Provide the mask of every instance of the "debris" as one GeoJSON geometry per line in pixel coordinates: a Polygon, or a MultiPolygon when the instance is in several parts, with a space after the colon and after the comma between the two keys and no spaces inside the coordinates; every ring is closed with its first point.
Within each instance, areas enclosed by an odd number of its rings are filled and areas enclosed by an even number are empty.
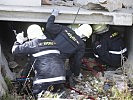
{"type": "Polygon", "coordinates": [[[91,9],[96,10],[97,9],[98,10],[99,9],[111,11],[117,10],[122,8],[122,4],[123,5],[126,7],[133,7],[132,2],[131,0],[125,0],[127,1],[123,0],[114,0],[116,1],[112,0],[74,0],[74,4],[77,6],[79,6],[86,9],[91,9]],[[130,1],[130,5],[129,3],[130,1]]]}
{"type": "Polygon", "coordinates": [[[10,63],[9,61],[9,67],[11,68],[15,68],[19,65],[14,61],[11,61],[10,63]]]}
{"type": "Polygon", "coordinates": [[[62,0],[55,0],[54,3],[56,5],[61,6],[65,6],[72,7],[73,5],[73,1],[65,0],[66,1],[62,0]]]}
{"type": "Polygon", "coordinates": [[[51,5],[53,3],[49,0],[41,0],[41,4],[44,5],[51,5]]]}

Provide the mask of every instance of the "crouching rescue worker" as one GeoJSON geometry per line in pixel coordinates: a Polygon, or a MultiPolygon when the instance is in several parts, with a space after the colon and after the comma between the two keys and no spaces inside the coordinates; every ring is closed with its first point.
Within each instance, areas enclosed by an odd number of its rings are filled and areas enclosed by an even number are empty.
{"type": "Polygon", "coordinates": [[[93,45],[95,56],[102,61],[102,63],[107,65],[110,66],[106,69],[109,70],[114,70],[121,66],[121,59],[124,59],[122,58],[127,57],[127,48],[125,47],[122,35],[122,33],[118,32],[117,31],[110,28],[109,29],[109,25],[101,24],[95,24],[92,26],[94,35],[95,35],[95,39],[93,41],[93,45]]]}
{"type": "Polygon", "coordinates": [[[25,39],[22,33],[19,33],[16,37],[17,41],[15,42],[13,47],[12,49],[12,53],[15,54],[30,54],[33,62],[32,61],[32,66],[33,66],[35,71],[35,75],[33,83],[33,93],[36,97],[40,92],[44,91],[45,92],[49,86],[54,85],[61,86],[61,84],[65,82],[65,73],[64,64],[60,57],[60,51],[58,50],[55,42],[51,40],[46,38],[46,37],[43,33],[40,26],[34,24],[30,26],[29,26],[27,30],[27,36],[29,40],[30,41],[28,41],[24,43],[25,39]]]}
{"type": "Polygon", "coordinates": [[[92,32],[92,29],[90,25],[86,24],[81,25],[81,26],[76,29],[75,30],[75,31],[64,25],[59,24],[55,24],[54,21],[55,21],[55,17],[58,16],[59,10],[53,10],[52,14],[51,15],[48,19],[46,26],[46,32],[47,30],[46,34],[48,38],[49,36],[49,38],[54,40],[57,44],[57,46],[61,52],[61,56],[64,61],[67,59],[69,59],[70,70],[66,72],[69,78],[70,72],[73,73],[70,75],[74,74],[74,77],[77,78],[81,76],[80,72],[81,60],[84,55],[85,51],[85,45],[83,40],[81,39],[85,38],[89,38],[92,32]]]}

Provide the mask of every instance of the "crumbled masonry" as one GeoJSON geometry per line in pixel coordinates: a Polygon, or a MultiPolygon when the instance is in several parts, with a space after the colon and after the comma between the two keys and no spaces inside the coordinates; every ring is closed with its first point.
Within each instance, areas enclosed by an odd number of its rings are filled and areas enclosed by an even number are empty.
{"type": "MultiPolygon", "coordinates": [[[[37,100],[41,100],[43,98],[45,100],[55,98],[53,99],[58,99],[79,100],[92,98],[89,100],[93,100],[93,98],[98,100],[101,99],[103,100],[104,99],[108,100],[113,99],[120,98],[120,100],[131,100],[133,97],[133,86],[132,82],[128,79],[128,75],[127,77],[123,72],[123,69],[121,68],[115,71],[105,71],[104,74],[100,72],[97,73],[97,76],[94,76],[94,74],[92,72],[85,69],[83,69],[81,70],[82,74],[83,75],[81,79],[75,81],[77,83],[72,86],[66,86],[66,90],[61,94],[55,93],[49,92],[51,91],[46,91],[46,92],[41,94],[40,99],[37,100]]],[[[90,61],[94,61],[94,59],[90,59],[90,61]]],[[[92,63],[93,65],[95,64],[93,63],[92,63]]],[[[25,93],[24,95],[26,95],[25,93]]]]}

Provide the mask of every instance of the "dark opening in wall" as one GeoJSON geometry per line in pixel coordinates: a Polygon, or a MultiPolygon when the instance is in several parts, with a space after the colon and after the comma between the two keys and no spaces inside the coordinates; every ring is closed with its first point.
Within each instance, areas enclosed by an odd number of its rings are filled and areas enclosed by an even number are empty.
{"type": "MultiPolygon", "coordinates": [[[[27,28],[30,24],[34,24],[33,23],[23,22],[18,22],[4,21],[0,21],[0,41],[2,45],[3,48],[7,48],[11,50],[11,48],[13,44],[16,39],[16,36],[14,32],[16,31],[16,33],[19,33],[23,31],[25,34],[27,29],[27,28]]],[[[46,26],[42,23],[35,23],[38,24],[42,27],[46,26]]]]}
{"type": "MultiPolygon", "coordinates": [[[[47,23],[43,23],[27,22],[23,22],[7,21],[0,21],[0,40],[2,47],[2,48],[6,48],[7,51],[11,53],[11,49],[13,45],[14,41],[16,41],[16,36],[14,32],[15,30],[17,34],[18,33],[19,33],[23,31],[25,34],[26,36],[26,32],[29,25],[33,24],[37,24],[44,28],[45,31],[45,24],[47,23]]],[[[116,26],[110,25],[110,28],[115,30],[121,33],[122,34],[123,34],[124,39],[126,45],[128,43],[125,41],[129,40],[127,38],[127,33],[126,35],[127,31],[127,28],[124,26],[116,26]]],[[[92,52],[91,41],[92,43],[92,39],[91,37],[85,42],[86,44],[86,46],[87,50],[91,50],[90,51],[86,51],[90,53],[92,52]]],[[[88,55],[86,56],[92,56],[90,55],[86,54],[88,55]]],[[[67,24],[62,24],[65,25],[69,25],[67,24]]]]}

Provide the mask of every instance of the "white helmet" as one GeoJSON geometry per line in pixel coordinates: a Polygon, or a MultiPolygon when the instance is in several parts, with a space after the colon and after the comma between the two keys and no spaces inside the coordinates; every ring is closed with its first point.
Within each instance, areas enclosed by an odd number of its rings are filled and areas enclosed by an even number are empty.
{"type": "Polygon", "coordinates": [[[80,38],[86,37],[89,38],[92,33],[92,27],[88,24],[84,24],[79,27],[80,28],[75,29],[76,34],[80,36],[80,38]]]}
{"type": "Polygon", "coordinates": [[[27,30],[27,36],[30,40],[31,39],[37,38],[44,35],[42,31],[40,26],[36,24],[32,24],[34,25],[30,25],[27,30]]]}

